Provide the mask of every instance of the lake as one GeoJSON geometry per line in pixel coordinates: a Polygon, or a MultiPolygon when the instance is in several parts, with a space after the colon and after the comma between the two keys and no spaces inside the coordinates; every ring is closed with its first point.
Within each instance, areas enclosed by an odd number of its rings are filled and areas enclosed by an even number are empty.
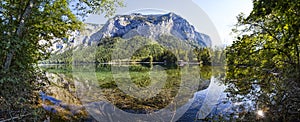
{"type": "Polygon", "coordinates": [[[220,81],[224,76],[224,71],[223,67],[217,66],[203,66],[187,64],[182,66],[174,65],[170,66],[158,64],[87,64],[83,65],[40,65],[45,72],[51,84],[41,95],[44,109],[57,114],[65,119],[79,119],[85,121],[175,121],[199,121],[206,120],[215,116],[228,116],[227,119],[231,117],[233,105],[230,101],[226,101],[224,92],[225,87],[220,81]]]}

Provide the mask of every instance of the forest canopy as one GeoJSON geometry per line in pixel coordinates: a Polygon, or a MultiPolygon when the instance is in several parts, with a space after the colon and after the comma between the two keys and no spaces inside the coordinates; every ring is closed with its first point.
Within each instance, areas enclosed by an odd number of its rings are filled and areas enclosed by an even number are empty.
{"type": "Polygon", "coordinates": [[[181,40],[173,36],[163,35],[156,40],[154,40],[139,36],[134,37],[130,39],[123,39],[118,37],[101,39],[97,45],[91,46],[87,46],[81,45],[73,47],[62,52],[57,52],[54,54],[47,60],[42,61],[41,63],[55,64],[59,64],[63,63],[65,64],[78,63],[104,63],[121,61],[138,62],[164,62],[170,64],[177,63],[177,61],[194,62],[198,62],[204,65],[212,65],[212,58],[219,58],[225,55],[220,49],[219,52],[214,51],[215,53],[209,48],[198,46],[195,44],[189,44],[188,41],[181,40]],[[115,54],[120,54],[120,57],[114,58],[115,54]]]}

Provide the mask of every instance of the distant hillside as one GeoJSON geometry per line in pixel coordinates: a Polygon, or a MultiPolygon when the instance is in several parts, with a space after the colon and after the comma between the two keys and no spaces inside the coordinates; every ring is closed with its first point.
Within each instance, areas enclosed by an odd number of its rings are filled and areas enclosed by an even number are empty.
{"type": "Polygon", "coordinates": [[[74,36],[60,43],[56,43],[56,48],[50,59],[43,63],[70,63],[73,61],[78,63],[87,62],[110,62],[116,60],[111,58],[114,51],[121,52],[124,57],[121,57],[117,60],[128,61],[157,62],[168,62],[173,63],[179,60],[187,61],[206,62],[209,64],[209,54],[208,50],[203,48],[211,46],[211,41],[208,35],[197,32],[194,27],[185,19],[174,13],[167,13],[169,14],[157,15],[144,15],[140,14],[118,15],[108,21],[103,25],[87,24],[84,30],[75,33],[76,36],[74,36]],[[116,47],[117,43],[119,45],[123,43],[129,47],[116,47]],[[137,47],[144,47],[134,52],[130,52],[137,47]],[[131,57],[126,57],[132,53],[135,54],[131,57]]]}
{"type": "Polygon", "coordinates": [[[192,45],[173,36],[160,35],[157,40],[153,40],[145,37],[140,36],[136,36],[130,39],[123,39],[119,37],[111,38],[103,38],[98,45],[90,46],[86,46],[82,45],[71,48],[61,53],[57,53],[52,55],[48,60],[41,62],[44,63],[65,63],[69,64],[74,63],[103,63],[123,61],[130,62],[156,62],[175,63],[180,60],[184,61],[195,62],[202,62],[205,64],[210,64],[210,57],[208,48],[203,48],[199,46],[192,45]],[[118,58],[114,58],[113,54],[119,55],[118,58]]]}

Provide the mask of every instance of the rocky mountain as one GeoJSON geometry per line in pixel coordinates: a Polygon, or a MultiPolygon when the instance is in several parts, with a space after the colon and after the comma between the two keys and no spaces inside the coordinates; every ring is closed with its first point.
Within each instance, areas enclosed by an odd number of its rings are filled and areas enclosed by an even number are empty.
{"type": "Polygon", "coordinates": [[[135,36],[141,36],[153,39],[157,39],[160,35],[171,35],[176,37],[182,40],[186,40],[191,41],[195,44],[198,44],[202,46],[211,46],[211,41],[209,36],[205,34],[197,32],[194,27],[194,26],[190,24],[187,20],[178,15],[174,13],[163,14],[159,15],[145,15],[135,13],[128,15],[118,15],[111,19],[107,21],[107,23],[103,26],[101,30],[91,35],[89,43],[97,42],[103,38],[110,37],[120,37],[125,39],[129,39],[135,36]]]}
{"type": "Polygon", "coordinates": [[[79,45],[88,46],[94,44],[98,44],[102,38],[115,37],[120,37],[124,39],[130,39],[136,36],[140,36],[148,38],[155,40],[159,38],[159,37],[163,35],[167,35],[175,37],[181,40],[189,41],[189,43],[196,44],[200,46],[211,46],[211,41],[209,36],[205,34],[197,32],[194,26],[190,24],[187,20],[178,15],[174,13],[163,14],[149,15],[144,15],[135,13],[128,15],[118,15],[111,19],[107,21],[105,25],[89,24],[85,24],[85,29],[79,32],[73,32],[72,37],[70,37],[66,40],[62,39],[61,41],[57,41],[53,46],[51,50],[55,53],[61,53],[73,47],[77,47],[79,45]]]}
{"type": "Polygon", "coordinates": [[[62,53],[67,50],[71,48],[79,46],[79,45],[86,46],[90,45],[90,41],[88,40],[94,40],[92,39],[91,39],[91,35],[97,32],[101,29],[103,25],[87,23],[85,23],[84,29],[83,29],[80,31],[71,32],[70,37],[66,38],[53,40],[54,45],[49,49],[52,53],[62,53]]]}

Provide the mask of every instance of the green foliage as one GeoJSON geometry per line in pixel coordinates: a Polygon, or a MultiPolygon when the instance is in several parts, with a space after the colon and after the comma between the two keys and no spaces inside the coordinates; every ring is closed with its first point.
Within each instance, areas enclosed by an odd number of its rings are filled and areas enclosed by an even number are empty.
{"type": "Polygon", "coordinates": [[[32,64],[36,64],[38,60],[43,60],[49,57],[49,51],[47,50],[52,44],[55,40],[64,38],[69,36],[70,32],[81,29],[83,23],[77,19],[83,17],[79,15],[74,15],[73,12],[80,12],[85,15],[95,12],[107,12],[108,15],[111,15],[115,10],[115,6],[122,6],[122,2],[114,0],[115,1],[84,1],[62,0],[26,0],[17,2],[15,1],[5,0],[0,3],[1,12],[0,13],[1,18],[0,23],[1,32],[0,35],[1,42],[0,47],[2,49],[0,53],[0,57],[1,70],[6,71],[11,71],[17,69],[26,69],[31,68],[32,64]],[[70,8],[71,4],[75,4],[76,6],[70,8]],[[87,11],[83,12],[85,8],[87,11]]]}
{"type": "MultiPolygon", "coordinates": [[[[0,95],[0,104],[1,102],[0,112],[1,120],[3,111],[8,110],[5,112],[18,111],[23,111],[20,113],[12,113],[4,118],[11,118],[17,115],[23,114],[28,112],[32,112],[33,107],[36,107],[38,98],[36,93],[34,91],[42,89],[38,86],[48,80],[40,78],[44,76],[42,75],[37,67],[37,62],[40,60],[44,60],[48,58],[50,53],[48,49],[55,41],[69,36],[70,32],[81,29],[83,23],[78,19],[83,16],[76,16],[70,8],[71,4],[77,4],[78,6],[72,9],[80,11],[84,15],[91,13],[91,10],[85,12],[80,10],[86,9],[80,5],[91,8],[99,8],[98,11],[110,14],[114,11],[116,6],[120,5],[119,1],[101,1],[91,0],[87,1],[67,0],[2,0],[0,3],[0,61],[0,89],[2,89],[0,95]],[[25,102],[19,104],[18,98],[25,99],[25,102]],[[34,97],[36,99],[30,99],[30,97],[34,97]],[[6,102],[5,105],[1,103],[6,102]],[[90,3],[85,5],[84,3],[90,3]]],[[[59,59],[66,59],[64,60],[57,60],[57,62],[68,62],[71,52],[66,52],[61,56],[64,58],[56,58],[59,59]]],[[[31,119],[27,121],[37,121],[31,119]]],[[[38,114],[33,112],[35,116],[38,114]]]]}
{"type": "Polygon", "coordinates": [[[106,17],[112,16],[116,11],[116,8],[120,7],[124,7],[125,6],[123,2],[125,1],[123,0],[79,0],[80,2],[78,3],[77,1],[77,0],[67,0],[70,2],[77,2],[77,3],[74,3],[71,8],[72,8],[72,11],[75,11],[76,15],[78,15],[82,17],[87,17],[88,14],[86,13],[99,14],[104,13],[106,17]]]}
{"type": "Polygon", "coordinates": [[[241,15],[238,18],[237,28],[233,31],[239,34],[233,45],[227,48],[227,79],[226,83],[230,86],[228,90],[234,96],[242,95],[244,98],[248,98],[255,101],[258,109],[265,109],[266,114],[264,119],[271,121],[299,121],[300,111],[294,108],[299,108],[300,94],[299,95],[300,81],[300,57],[299,48],[300,44],[299,25],[300,25],[299,16],[300,1],[288,0],[271,1],[267,0],[253,0],[254,7],[253,10],[249,16],[245,17],[241,15]],[[256,90],[258,85],[261,90],[256,90]]]}
{"type": "Polygon", "coordinates": [[[196,53],[197,59],[199,62],[202,61],[202,64],[205,65],[211,65],[212,61],[211,63],[211,58],[209,49],[207,48],[197,48],[193,51],[196,53]]]}
{"type": "Polygon", "coordinates": [[[5,49],[0,54],[2,59],[0,60],[3,67],[1,69],[9,70],[10,69],[26,69],[30,67],[39,60],[47,58],[47,49],[51,44],[50,42],[42,44],[38,41],[42,40],[49,41],[55,38],[62,38],[67,36],[69,31],[80,29],[81,23],[72,13],[68,7],[68,3],[64,0],[54,1],[35,1],[27,0],[22,2],[24,3],[9,1],[3,1],[1,5],[2,10],[1,21],[1,33],[0,37],[2,41],[1,42],[1,49],[5,49]]]}
{"type": "MultiPolygon", "coordinates": [[[[173,64],[180,60],[188,62],[200,62],[204,65],[211,65],[214,59],[220,59],[213,62],[219,61],[223,55],[223,51],[219,49],[215,50],[203,47],[197,47],[187,43],[172,36],[161,36],[158,40],[154,41],[141,36],[137,36],[127,40],[118,37],[112,38],[105,38],[100,40],[98,46],[79,46],[68,49],[61,53],[56,53],[52,55],[49,59],[42,62],[43,63],[51,63],[58,64],[62,63],[66,64],[77,63],[103,63],[123,61],[140,62],[165,62],[169,64],[173,64]],[[117,55],[119,57],[113,57],[117,55]]],[[[219,64],[223,62],[218,62],[214,64],[219,64]]]]}

